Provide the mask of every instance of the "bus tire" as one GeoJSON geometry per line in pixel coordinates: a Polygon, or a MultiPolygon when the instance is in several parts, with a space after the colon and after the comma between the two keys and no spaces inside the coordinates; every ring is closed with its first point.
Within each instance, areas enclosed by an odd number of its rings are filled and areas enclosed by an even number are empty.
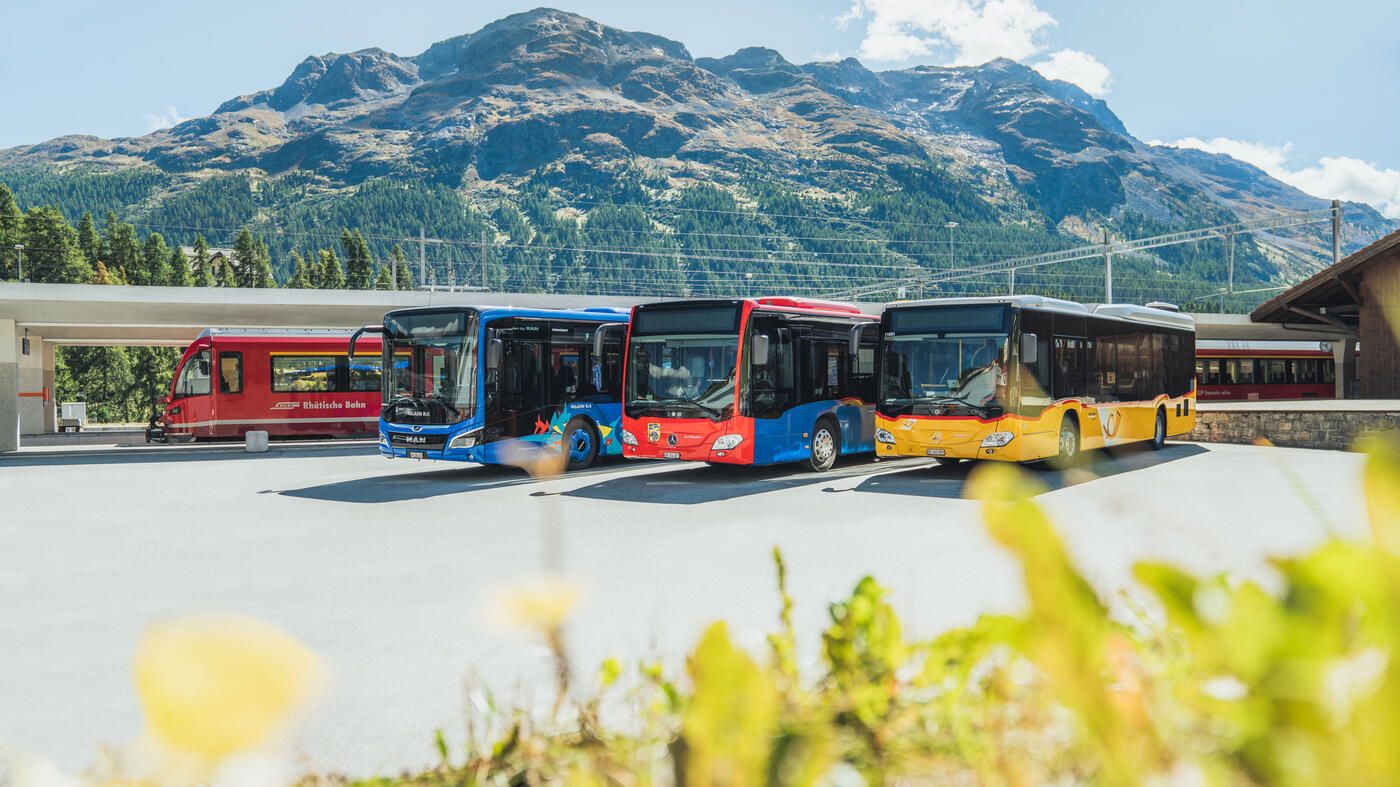
{"type": "Polygon", "coordinates": [[[1164,407],[1159,407],[1156,412],[1153,438],[1150,443],[1152,450],[1161,450],[1164,446],[1166,438],[1166,416],[1164,407]]]}
{"type": "Polygon", "coordinates": [[[1072,415],[1066,415],[1061,422],[1057,442],[1057,454],[1053,464],[1062,469],[1075,466],[1080,462],[1082,445],[1077,418],[1072,415]]]}
{"type": "Polygon", "coordinates": [[[831,469],[840,453],[840,432],[834,420],[828,417],[823,417],[817,421],[811,434],[811,446],[806,464],[806,468],[814,472],[824,472],[831,469]]]}
{"type": "Polygon", "coordinates": [[[562,435],[563,448],[567,455],[567,470],[571,471],[587,469],[592,466],[598,454],[599,440],[597,431],[586,417],[574,417],[567,423],[562,435]]]}

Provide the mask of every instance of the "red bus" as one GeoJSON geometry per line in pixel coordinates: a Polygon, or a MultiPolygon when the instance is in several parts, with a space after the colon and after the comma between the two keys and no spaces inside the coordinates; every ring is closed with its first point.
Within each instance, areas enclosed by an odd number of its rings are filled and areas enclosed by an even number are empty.
{"type": "Polygon", "coordinates": [[[323,437],[374,436],[379,418],[381,375],[380,339],[366,337],[361,343],[372,355],[347,357],[350,330],[320,329],[207,329],[186,349],[178,365],[162,413],[153,419],[147,431],[147,442],[186,442],[200,440],[240,438],[251,430],[267,431],[271,437],[323,437]]]}
{"type": "Polygon", "coordinates": [[[1275,341],[1271,342],[1205,340],[1197,342],[1196,365],[1198,401],[1265,400],[1282,400],[1306,398],[1335,398],[1335,364],[1331,343],[1311,341],[1275,341]]]}
{"type": "Polygon", "coordinates": [[[624,363],[624,401],[621,431],[624,457],[707,461],[713,464],[760,465],[801,461],[817,472],[829,469],[838,456],[874,451],[874,408],[879,319],[847,304],[779,297],[774,298],[674,301],[641,305],[633,308],[624,363]]]}

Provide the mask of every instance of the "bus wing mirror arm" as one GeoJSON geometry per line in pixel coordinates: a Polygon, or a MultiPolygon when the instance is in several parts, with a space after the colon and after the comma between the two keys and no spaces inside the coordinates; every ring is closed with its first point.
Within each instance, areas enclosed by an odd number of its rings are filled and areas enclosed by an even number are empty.
{"type": "Polygon", "coordinates": [[[752,356],[751,363],[755,366],[762,366],[767,365],[769,358],[769,348],[770,342],[769,337],[765,334],[755,334],[752,339],[752,356]]]}
{"type": "Polygon", "coordinates": [[[1020,358],[1022,364],[1030,365],[1038,363],[1038,336],[1034,333],[1023,333],[1021,337],[1020,358]]]}
{"type": "Polygon", "coordinates": [[[594,332],[592,352],[595,359],[601,359],[605,353],[605,349],[606,333],[611,330],[626,330],[627,323],[607,323],[599,326],[594,332]]]}
{"type": "Polygon", "coordinates": [[[354,331],[349,339],[347,356],[353,358],[356,354],[356,345],[361,336],[366,333],[374,333],[383,334],[384,330],[382,325],[377,325],[373,326],[365,326],[354,331]]]}
{"type": "Polygon", "coordinates": [[[858,353],[863,339],[864,333],[867,329],[878,327],[875,323],[859,323],[852,326],[849,337],[849,354],[854,358],[858,353]]]}

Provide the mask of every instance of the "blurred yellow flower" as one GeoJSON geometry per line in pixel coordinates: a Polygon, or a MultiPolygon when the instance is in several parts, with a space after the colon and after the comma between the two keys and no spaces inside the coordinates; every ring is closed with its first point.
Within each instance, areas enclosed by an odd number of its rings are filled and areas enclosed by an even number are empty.
{"type": "Polygon", "coordinates": [[[492,596],[491,610],[494,620],[506,626],[527,628],[547,633],[556,631],[562,627],[576,606],[582,595],[582,589],[575,583],[562,577],[555,576],[542,578],[502,588],[492,596]]]}
{"type": "Polygon", "coordinates": [[[318,657],[293,638],[272,625],[249,618],[232,616],[200,616],[157,623],[148,629],[139,646],[134,665],[134,680],[151,735],[171,750],[213,763],[239,752],[256,749],[284,731],[311,700],[319,685],[322,672],[318,657]]]}

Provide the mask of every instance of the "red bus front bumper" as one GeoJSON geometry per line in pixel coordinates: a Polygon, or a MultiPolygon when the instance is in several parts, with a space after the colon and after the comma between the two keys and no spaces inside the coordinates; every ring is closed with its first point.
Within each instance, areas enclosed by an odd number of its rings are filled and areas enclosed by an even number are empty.
{"type": "Polygon", "coordinates": [[[623,416],[620,427],[632,436],[623,438],[623,456],[630,459],[659,459],[736,464],[754,464],[754,432],[752,419],[737,417],[716,422],[708,419],[648,418],[631,418],[623,416]],[[728,436],[731,444],[737,435],[738,443],[730,447],[716,447],[716,441],[728,436]]]}

